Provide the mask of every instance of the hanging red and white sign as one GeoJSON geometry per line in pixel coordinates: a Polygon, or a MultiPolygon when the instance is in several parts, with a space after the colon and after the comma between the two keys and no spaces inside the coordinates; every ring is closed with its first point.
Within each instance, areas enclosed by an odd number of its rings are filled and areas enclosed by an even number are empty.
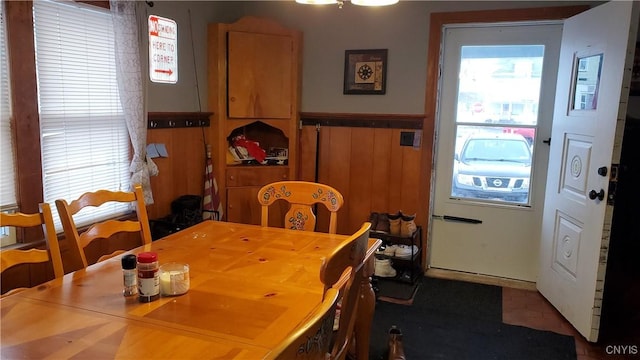
{"type": "Polygon", "coordinates": [[[149,37],[149,74],[152,82],[176,84],[178,77],[178,61],[177,38],[177,25],[174,20],[153,15],[150,15],[148,19],[149,37]]]}

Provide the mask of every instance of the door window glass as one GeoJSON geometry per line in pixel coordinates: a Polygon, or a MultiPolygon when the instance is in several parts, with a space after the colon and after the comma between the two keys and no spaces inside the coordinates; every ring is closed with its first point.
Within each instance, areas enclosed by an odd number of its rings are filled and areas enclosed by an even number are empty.
{"type": "Polygon", "coordinates": [[[578,57],[577,62],[576,71],[574,77],[573,99],[572,106],[572,110],[595,110],[597,107],[597,101],[600,79],[603,55],[601,54],[585,57],[578,57]]]}
{"type": "Polygon", "coordinates": [[[529,187],[532,174],[532,163],[538,117],[538,112],[544,51],[544,45],[504,45],[500,46],[462,46],[456,116],[456,136],[451,197],[460,198],[480,199],[494,201],[529,205],[529,187]]]}

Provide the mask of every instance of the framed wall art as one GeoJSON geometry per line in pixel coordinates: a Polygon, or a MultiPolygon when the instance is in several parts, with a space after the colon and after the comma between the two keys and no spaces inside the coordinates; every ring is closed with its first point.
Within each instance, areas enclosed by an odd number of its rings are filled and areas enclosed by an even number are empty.
{"type": "Polygon", "coordinates": [[[385,94],[386,89],[387,49],[371,49],[367,50],[345,50],[345,57],[344,82],[344,94],[374,94],[378,95],[385,94]]]}

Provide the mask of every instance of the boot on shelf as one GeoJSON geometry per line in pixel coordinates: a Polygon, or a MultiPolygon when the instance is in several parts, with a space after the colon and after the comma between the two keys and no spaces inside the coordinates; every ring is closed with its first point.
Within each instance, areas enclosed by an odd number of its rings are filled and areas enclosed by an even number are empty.
{"type": "Polygon", "coordinates": [[[406,215],[402,214],[401,218],[401,227],[400,232],[402,237],[412,237],[414,232],[418,229],[415,223],[415,219],[416,215],[415,214],[411,215],[406,215]]]}
{"type": "Polygon", "coordinates": [[[389,259],[382,259],[374,258],[374,275],[380,277],[395,277],[397,274],[396,270],[392,267],[389,259]]]}
{"type": "Polygon", "coordinates": [[[390,230],[389,218],[387,213],[379,213],[377,219],[377,223],[375,229],[371,228],[376,232],[383,233],[388,234],[390,230]]]}
{"type": "Polygon", "coordinates": [[[401,218],[402,214],[403,213],[399,212],[395,214],[388,214],[387,218],[388,217],[390,225],[390,229],[389,234],[391,235],[400,236],[401,234],[401,218]]]}
{"type": "Polygon", "coordinates": [[[402,331],[394,325],[389,329],[389,336],[388,345],[389,351],[388,356],[388,360],[406,360],[403,347],[402,340],[402,331]]]}
{"type": "Polygon", "coordinates": [[[369,221],[371,224],[370,230],[375,230],[377,226],[379,213],[375,212],[373,212],[370,214],[369,221]]]}

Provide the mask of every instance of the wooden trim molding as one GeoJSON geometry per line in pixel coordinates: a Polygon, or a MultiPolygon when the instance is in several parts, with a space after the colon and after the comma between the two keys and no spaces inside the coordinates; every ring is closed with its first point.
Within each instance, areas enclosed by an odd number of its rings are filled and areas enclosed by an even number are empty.
{"type": "MultiPolygon", "coordinates": [[[[4,1],[6,26],[7,46],[10,55],[9,60],[10,85],[12,94],[12,112],[11,126],[14,138],[17,202],[20,211],[27,213],[38,213],[38,204],[43,201],[42,168],[39,118],[33,30],[32,1],[4,1]]],[[[26,238],[30,238],[42,233],[39,229],[31,228],[24,228],[18,234],[20,240],[22,235],[26,238]]]]}
{"type": "Polygon", "coordinates": [[[210,127],[210,121],[209,117],[214,114],[211,112],[150,112],[148,115],[148,129],[173,128],[205,127],[210,127]]]}
{"type": "Polygon", "coordinates": [[[424,115],[420,114],[416,115],[408,114],[368,114],[346,113],[300,113],[300,117],[301,125],[306,126],[312,126],[317,125],[335,127],[356,127],[379,128],[414,129],[422,129],[424,121],[424,115]]]}

